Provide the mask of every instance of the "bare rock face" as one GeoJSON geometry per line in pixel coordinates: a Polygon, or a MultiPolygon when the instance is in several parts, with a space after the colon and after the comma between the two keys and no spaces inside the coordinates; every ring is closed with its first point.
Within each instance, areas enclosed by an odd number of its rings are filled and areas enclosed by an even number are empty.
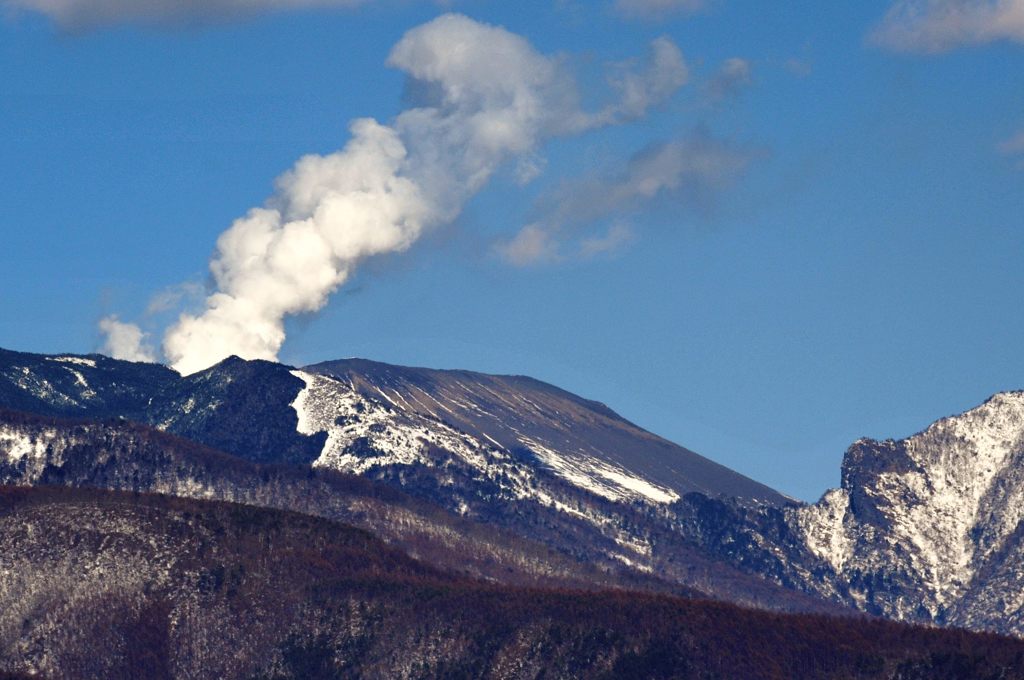
{"type": "Polygon", "coordinates": [[[998,393],[982,405],[960,415],[941,419],[922,432],[901,441],[860,440],[852,445],[844,458],[841,488],[827,492],[817,504],[789,511],[788,519],[818,566],[810,571],[804,587],[841,600],[857,608],[891,618],[1022,633],[1020,609],[1024,602],[1024,567],[1021,559],[1020,522],[1024,512],[1024,392],[998,393]]]}

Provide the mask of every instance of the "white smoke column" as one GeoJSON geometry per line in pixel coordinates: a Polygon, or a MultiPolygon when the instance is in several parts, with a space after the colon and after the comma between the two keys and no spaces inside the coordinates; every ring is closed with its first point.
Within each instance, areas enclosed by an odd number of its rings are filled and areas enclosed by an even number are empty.
{"type": "Polygon", "coordinates": [[[264,207],[253,209],[221,235],[210,267],[216,286],[200,315],[183,314],[165,334],[162,350],[174,368],[186,375],[203,369],[234,353],[246,359],[274,360],[285,339],[284,320],[291,315],[319,310],[365,257],[406,250],[430,227],[455,219],[467,199],[482,187],[502,163],[514,156],[530,159],[543,139],[634,118],[669,95],[685,80],[685,65],[676,47],[665,39],[655,41],[650,62],[637,76],[620,75],[630,85],[621,105],[590,115],[579,110],[572,80],[564,73],[559,60],[538,54],[526,40],[501,28],[479,23],[461,15],[447,14],[408,32],[391,52],[387,64],[405,71],[429,100],[398,115],[389,126],[367,118],[351,123],[351,139],[342,150],[327,156],[306,156],[277,181],[277,191],[264,207]]]}

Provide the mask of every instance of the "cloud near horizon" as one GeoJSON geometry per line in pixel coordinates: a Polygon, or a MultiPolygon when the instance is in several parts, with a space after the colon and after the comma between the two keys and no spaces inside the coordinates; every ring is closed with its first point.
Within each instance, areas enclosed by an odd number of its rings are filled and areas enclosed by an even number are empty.
{"type": "MultiPolygon", "coordinates": [[[[521,35],[456,14],[447,14],[408,31],[392,49],[387,64],[406,73],[418,101],[386,124],[367,117],[350,123],[351,138],[340,151],[323,156],[309,154],[276,181],[276,193],[262,206],[253,208],[219,236],[210,269],[215,287],[198,313],[183,313],[163,335],[163,355],[184,375],[199,371],[233,354],[249,359],[275,360],[286,336],[285,321],[288,317],[320,310],[366,258],[405,251],[428,230],[455,220],[464,205],[504,164],[520,160],[539,172],[538,151],[546,140],[634,120],[673,94],[686,80],[685,64],[677,47],[664,37],[653,42],[649,59],[617,67],[610,81],[618,98],[594,113],[580,108],[576,87],[561,58],[541,55],[521,35]]],[[[122,322],[107,324],[109,349],[123,353],[128,337],[122,322]]]]}
{"type": "Polygon", "coordinates": [[[960,47],[986,44],[999,41],[1024,42],[1024,0],[897,0],[890,8],[881,22],[868,36],[869,43],[898,52],[941,53],[960,47]]]}
{"type": "Polygon", "coordinates": [[[116,315],[111,315],[100,320],[98,327],[104,337],[104,341],[100,349],[101,353],[123,360],[141,362],[155,362],[157,358],[155,350],[149,345],[146,334],[135,324],[121,322],[116,315]]]}

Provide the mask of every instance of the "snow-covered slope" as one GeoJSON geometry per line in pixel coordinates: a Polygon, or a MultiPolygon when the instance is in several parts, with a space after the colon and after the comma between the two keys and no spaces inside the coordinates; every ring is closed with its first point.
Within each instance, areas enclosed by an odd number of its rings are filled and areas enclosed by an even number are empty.
{"type": "Polygon", "coordinates": [[[671,503],[687,493],[696,492],[712,497],[732,497],[755,503],[785,505],[789,500],[774,490],[629,423],[603,404],[586,400],[548,384],[527,377],[486,375],[467,371],[446,371],[396,366],[354,359],[316,364],[303,371],[331,379],[335,392],[347,394],[365,404],[372,403],[385,420],[432,423],[464,434],[498,451],[520,452],[575,485],[612,500],[671,503]]]}
{"type": "Polygon", "coordinates": [[[821,567],[808,578],[807,588],[831,592],[861,609],[898,619],[928,621],[1024,633],[1018,622],[1024,602],[1024,564],[1021,560],[1020,524],[1024,513],[1024,392],[998,393],[982,405],[958,416],[941,419],[924,431],[901,441],[861,439],[852,445],[845,456],[841,488],[827,492],[817,504],[790,511],[790,522],[821,567]],[[997,578],[1004,586],[995,588],[997,578]]]}
{"type": "MultiPolygon", "coordinates": [[[[410,408],[400,393],[394,392],[395,401],[383,401],[359,392],[353,382],[303,371],[294,371],[307,385],[292,404],[298,414],[298,431],[309,436],[325,431],[328,436],[321,455],[313,465],[363,474],[375,468],[406,465],[444,465],[447,456],[478,470],[517,498],[544,498],[537,491],[537,476],[532,468],[486,433],[471,435],[432,415],[410,408]],[[439,459],[438,451],[446,452],[439,459]]],[[[597,459],[570,456],[522,436],[518,447],[526,447],[536,455],[538,462],[570,483],[610,500],[668,503],[679,499],[678,494],[628,471],[597,459]]],[[[434,399],[437,408],[447,408],[443,402],[434,399]]]]}

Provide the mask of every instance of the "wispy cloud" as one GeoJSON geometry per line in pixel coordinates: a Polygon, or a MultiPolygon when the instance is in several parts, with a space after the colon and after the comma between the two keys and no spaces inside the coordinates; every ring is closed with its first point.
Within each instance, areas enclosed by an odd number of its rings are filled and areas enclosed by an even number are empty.
{"type": "Polygon", "coordinates": [[[497,251],[508,263],[519,266],[557,261],[573,257],[587,257],[620,249],[633,239],[626,225],[629,217],[641,212],[655,201],[671,201],[691,212],[707,214],[713,208],[720,193],[732,186],[760,153],[715,138],[701,130],[686,137],[652,145],[631,157],[621,171],[607,175],[598,175],[565,182],[541,200],[537,208],[541,216],[508,240],[497,245],[497,251]],[[603,235],[593,236],[593,230],[607,224],[612,219],[614,224],[603,235]]]}
{"type": "Polygon", "coordinates": [[[175,24],[185,24],[242,17],[268,12],[321,7],[351,8],[368,3],[368,0],[0,0],[0,4],[19,10],[33,11],[46,15],[62,28],[70,30],[86,30],[102,26],[124,23],[175,24]]]}
{"type": "Polygon", "coordinates": [[[1019,168],[1024,169],[1024,128],[1014,135],[1004,140],[997,145],[997,150],[1002,154],[1016,159],[1019,168]]]}
{"type": "Polygon", "coordinates": [[[736,56],[725,61],[719,68],[708,82],[706,86],[707,97],[713,103],[720,103],[736,97],[744,90],[753,84],[753,69],[750,61],[736,56]]]}
{"type": "Polygon", "coordinates": [[[552,262],[563,259],[559,251],[559,245],[551,231],[538,222],[524,227],[512,238],[496,245],[496,252],[508,263],[517,266],[526,266],[535,264],[552,262]]]}
{"type": "Polygon", "coordinates": [[[611,225],[604,234],[582,239],[579,245],[579,255],[583,258],[589,258],[617,253],[634,240],[635,236],[634,230],[625,223],[616,223],[611,225]]]}
{"type": "Polygon", "coordinates": [[[150,300],[145,312],[148,317],[174,310],[179,310],[184,307],[200,306],[206,291],[205,287],[197,281],[190,281],[171,286],[153,295],[150,300]]]}
{"type": "Polygon", "coordinates": [[[665,101],[689,81],[689,70],[683,55],[677,45],[668,38],[663,36],[653,40],[646,60],[642,62],[635,59],[613,65],[609,77],[610,86],[619,93],[617,103],[607,108],[604,115],[610,120],[621,119],[631,120],[641,117],[652,107],[665,101]]]}
{"type": "Polygon", "coordinates": [[[692,14],[705,8],[707,4],[706,0],[615,0],[614,5],[616,11],[627,17],[647,19],[660,19],[672,14],[692,14]]]}
{"type": "Polygon", "coordinates": [[[496,244],[495,249],[498,255],[508,264],[519,267],[558,263],[573,259],[584,260],[614,255],[624,250],[635,238],[634,228],[624,222],[614,222],[604,232],[572,240],[562,229],[553,228],[550,224],[536,222],[523,227],[512,239],[496,244]]]}
{"type": "Polygon", "coordinates": [[[896,0],[881,22],[869,35],[869,42],[894,51],[925,53],[939,53],[963,46],[984,44],[1004,40],[1024,42],[1024,0],[896,0]]]}

